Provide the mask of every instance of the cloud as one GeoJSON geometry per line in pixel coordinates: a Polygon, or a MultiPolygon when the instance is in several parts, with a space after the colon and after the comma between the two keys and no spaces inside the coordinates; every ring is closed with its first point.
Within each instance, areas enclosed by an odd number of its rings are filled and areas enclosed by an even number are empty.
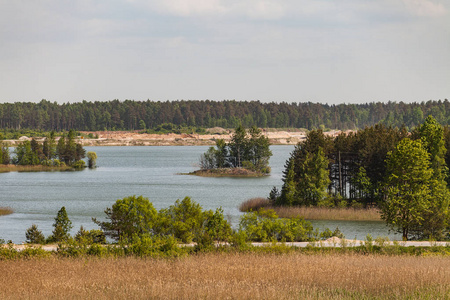
{"type": "Polygon", "coordinates": [[[426,0],[403,0],[403,2],[411,13],[418,16],[429,17],[433,17],[442,16],[447,14],[447,11],[445,7],[442,3],[436,3],[432,1],[426,0]]]}
{"type": "Polygon", "coordinates": [[[285,6],[282,1],[268,0],[249,0],[245,1],[229,0],[155,0],[151,1],[139,0],[127,0],[130,4],[149,9],[160,13],[185,17],[241,17],[243,16],[252,19],[278,19],[285,15],[285,6]]]}

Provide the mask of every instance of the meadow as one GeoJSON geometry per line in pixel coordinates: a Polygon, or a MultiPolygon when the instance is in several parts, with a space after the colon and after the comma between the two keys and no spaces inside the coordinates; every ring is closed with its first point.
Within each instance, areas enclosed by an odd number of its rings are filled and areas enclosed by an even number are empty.
{"type": "Polygon", "coordinates": [[[334,252],[315,254],[293,252],[281,254],[265,253],[244,253],[205,253],[178,258],[163,259],[130,257],[108,258],[67,258],[59,257],[7,260],[0,260],[0,268],[5,276],[0,276],[0,299],[134,299],[138,298],[159,299],[377,299],[448,299],[450,295],[450,256],[424,256],[341,253],[334,252]]]}

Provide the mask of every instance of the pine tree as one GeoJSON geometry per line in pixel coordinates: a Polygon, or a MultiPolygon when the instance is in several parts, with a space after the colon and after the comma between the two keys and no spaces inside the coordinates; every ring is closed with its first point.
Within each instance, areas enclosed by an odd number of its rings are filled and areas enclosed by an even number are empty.
{"type": "Polygon", "coordinates": [[[59,242],[67,240],[70,236],[70,230],[73,228],[72,223],[68,217],[65,207],[63,206],[58,212],[53,225],[54,229],[52,233],[53,235],[53,239],[55,242],[59,242]]]}

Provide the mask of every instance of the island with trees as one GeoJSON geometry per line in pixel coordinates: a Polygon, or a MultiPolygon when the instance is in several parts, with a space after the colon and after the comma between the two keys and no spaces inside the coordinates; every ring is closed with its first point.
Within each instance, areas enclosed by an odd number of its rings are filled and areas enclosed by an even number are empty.
{"type": "MultiPolygon", "coordinates": [[[[0,172],[17,171],[42,171],[65,170],[74,170],[86,168],[86,163],[82,159],[86,156],[86,152],[81,143],[76,143],[76,135],[74,130],[71,130],[66,134],[57,139],[54,131],[50,132],[43,140],[39,142],[34,138],[20,142],[16,147],[12,156],[6,144],[0,141],[0,172]]],[[[95,167],[97,156],[95,152],[87,152],[89,168],[95,167]]]]}
{"type": "Polygon", "coordinates": [[[270,148],[270,143],[268,138],[262,134],[262,130],[254,126],[247,130],[240,124],[235,130],[232,136],[231,140],[228,144],[222,139],[216,140],[216,147],[210,147],[200,158],[200,169],[189,174],[201,176],[209,176],[218,177],[222,176],[241,177],[254,177],[265,176],[269,174],[271,170],[269,166],[269,160],[272,155],[270,148]]]}

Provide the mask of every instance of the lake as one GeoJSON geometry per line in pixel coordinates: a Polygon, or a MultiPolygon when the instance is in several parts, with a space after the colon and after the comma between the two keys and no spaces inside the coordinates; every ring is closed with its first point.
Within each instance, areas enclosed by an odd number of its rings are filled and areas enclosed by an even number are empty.
{"type": "MultiPolygon", "coordinates": [[[[220,178],[177,175],[179,173],[186,173],[196,170],[200,155],[207,150],[208,146],[85,147],[86,151],[94,151],[98,154],[97,168],[92,170],[61,172],[13,172],[0,174],[0,207],[12,207],[14,214],[0,217],[0,238],[18,243],[25,242],[25,230],[35,223],[46,236],[51,234],[53,222],[57,212],[64,205],[74,226],[71,234],[76,234],[81,224],[87,229],[98,228],[91,220],[92,217],[103,219],[105,215],[103,211],[114,204],[116,200],[132,195],[142,195],[150,199],[157,210],[173,204],[177,200],[189,196],[205,209],[223,208],[225,216],[236,226],[242,213],[237,209],[241,202],[254,197],[267,197],[273,186],[281,189],[283,166],[294,146],[271,146],[273,155],[270,160],[272,171],[270,176],[259,178],[220,178]]],[[[373,237],[387,236],[391,239],[401,240],[401,236],[389,233],[384,222],[340,221],[312,221],[314,227],[321,229],[328,227],[333,230],[338,226],[347,238],[364,239],[369,232],[373,237]]]]}

